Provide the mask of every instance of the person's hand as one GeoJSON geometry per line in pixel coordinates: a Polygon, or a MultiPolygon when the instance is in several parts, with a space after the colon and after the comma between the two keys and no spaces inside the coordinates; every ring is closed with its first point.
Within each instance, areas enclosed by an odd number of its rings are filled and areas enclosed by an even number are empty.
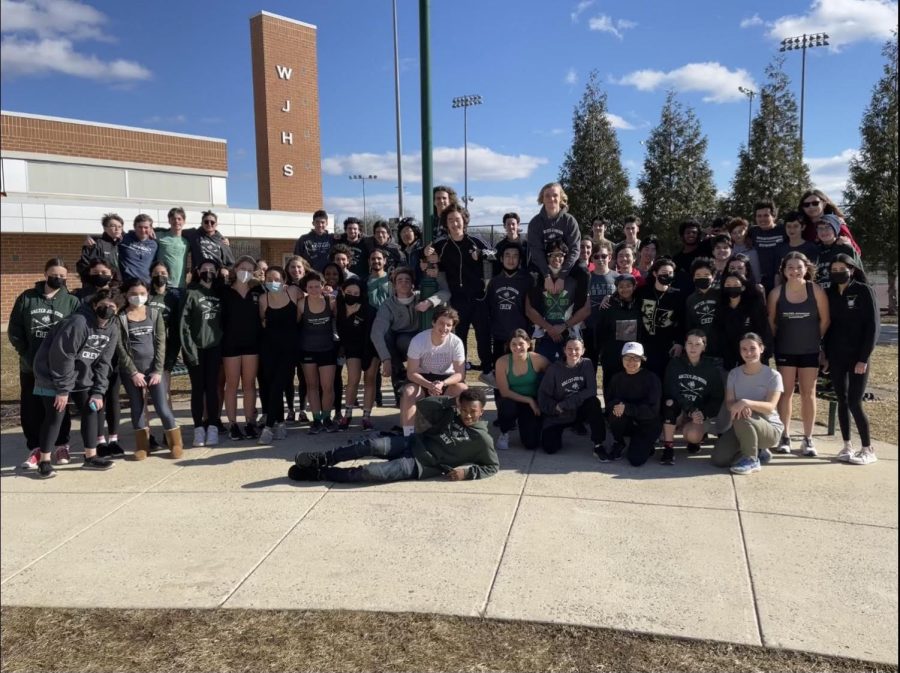
{"type": "Polygon", "coordinates": [[[229,246],[230,248],[230,242],[228,238],[227,237],[223,237],[221,243],[226,246],[229,246]]]}
{"type": "Polygon", "coordinates": [[[611,303],[612,295],[605,295],[600,304],[600,309],[605,309],[609,307],[611,303]]]}
{"type": "Polygon", "coordinates": [[[867,370],[867,362],[857,362],[854,368],[854,374],[860,375],[865,374],[867,370]]]}
{"type": "Polygon", "coordinates": [[[96,411],[101,411],[104,407],[104,401],[102,396],[98,396],[94,395],[89,399],[94,402],[94,406],[96,407],[96,411]]]}
{"type": "Polygon", "coordinates": [[[436,249],[431,245],[427,245],[423,250],[423,254],[426,260],[431,256],[436,254],[436,249]]]}
{"type": "Polygon", "coordinates": [[[556,414],[561,414],[563,413],[563,409],[561,408],[559,404],[556,404],[554,410],[556,414]]]}
{"type": "Polygon", "coordinates": [[[540,409],[537,403],[534,399],[529,399],[528,404],[530,408],[535,415],[539,417],[541,414],[540,409]]]}
{"type": "Polygon", "coordinates": [[[144,376],[141,372],[135,372],[131,377],[132,382],[136,387],[141,388],[146,387],[147,383],[144,376]]]}
{"type": "Polygon", "coordinates": [[[821,369],[823,373],[829,373],[830,369],[830,364],[828,360],[825,356],[824,353],[820,352],[819,357],[819,364],[821,369]]]}
{"type": "Polygon", "coordinates": [[[551,294],[555,294],[554,290],[555,284],[553,279],[551,276],[547,276],[544,281],[544,290],[551,294]]]}
{"type": "Polygon", "coordinates": [[[562,334],[566,328],[564,323],[559,325],[554,325],[549,328],[545,333],[551,338],[554,343],[559,343],[562,339],[562,334]]]}
{"type": "Polygon", "coordinates": [[[155,372],[151,374],[149,379],[147,383],[148,386],[154,386],[158,385],[161,381],[161,375],[155,372]]]}
{"type": "Polygon", "coordinates": [[[621,402],[613,406],[613,415],[617,417],[622,417],[625,412],[625,404],[621,402]]]}
{"type": "Polygon", "coordinates": [[[334,289],[329,285],[325,285],[323,288],[323,294],[327,296],[334,296],[334,289]]]}
{"type": "Polygon", "coordinates": [[[381,363],[382,375],[385,379],[386,378],[390,377],[392,372],[391,363],[390,359],[385,360],[381,363]]]}
{"type": "Polygon", "coordinates": [[[64,412],[66,407],[68,403],[68,394],[61,395],[55,395],[53,406],[56,411],[61,413],[64,412]]]}
{"type": "Polygon", "coordinates": [[[95,241],[92,237],[88,236],[87,236],[83,242],[83,246],[88,247],[92,247],[96,245],[95,241]]]}
{"type": "Polygon", "coordinates": [[[699,410],[694,410],[690,415],[691,421],[696,424],[702,424],[705,419],[703,413],[699,410]]]}
{"type": "Polygon", "coordinates": [[[750,409],[745,400],[741,399],[742,400],[737,400],[731,409],[731,418],[735,420],[741,418],[749,418],[750,414],[750,409]]]}
{"type": "Polygon", "coordinates": [[[427,300],[423,300],[415,305],[415,310],[419,312],[425,312],[429,310],[432,306],[431,302],[427,300]]]}
{"type": "Polygon", "coordinates": [[[151,226],[149,234],[149,238],[154,241],[157,237],[155,229],[151,226]]]}
{"type": "Polygon", "coordinates": [[[849,237],[845,235],[842,235],[837,238],[837,243],[845,245],[845,246],[852,247],[852,244],[849,237]]]}
{"type": "Polygon", "coordinates": [[[467,469],[462,467],[457,467],[445,472],[447,479],[454,481],[465,480],[467,475],[467,469]]]}
{"type": "Polygon", "coordinates": [[[683,351],[683,346],[680,344],[673,344],[669,351],[670,357],[680,357],[683,351]]]}
{"type": "Polygon", "coordinates": [[[431,388],[435,395],[439,395],[443,394],[444,386],[444,381],[437,381],[433,382],[431,388]]]}

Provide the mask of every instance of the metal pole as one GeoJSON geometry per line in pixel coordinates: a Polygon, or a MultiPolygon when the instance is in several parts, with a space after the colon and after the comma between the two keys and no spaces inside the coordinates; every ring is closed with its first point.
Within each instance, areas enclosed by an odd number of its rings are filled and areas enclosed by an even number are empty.
{"type": "Polygon", "coordinates": [[[367,227],[366,196],[365,186],[366,182],[366,178],[362,178],[363,207],[363,216],[364,228],[367,227]]]}
{"type": "Polygon", "coordinates": [[[467,177],[467,105],[464,108],[464,204],[467,209],[468,207],[467,177]]]}
{"type": "Polygon", "coordinates": [[[804,33],[803,38],[802,57],[801,80],[800,122],[799,134],[800,146],[800,154],[801,166],[803,162],[804,149],[803,138],[804,116],[805,88],[805,74],[806,52],[806,36],[804,33]]]}
{"type": "MultiPolygon", "coordinates": [[[[433,241],[434,235],[433,205],[432,188],[433,184],[432,167],[432,130],[431,107],[430,56],[430,0],[419,0],[420,79],[421,113],[421,155],[423,240],[426,245],[433,241]]],[[[425,299],[437,292],[438,287],[436,279],[431,278],[426,275],[421,284],[420,291],[421,298],[425,299]]],[[[426,329],[431,325],[432,310],[422,313],[421,322],[422,329],[426,329]]]]}
{"type": "Polygon", "coordinates": [[[748,153],[749,151],[750,144],[752,125],[752,105],[754,93],[749,95],[748,125],[748,153]]]}
{"type": "Polygon", "coordinates": [[[401,124],[400,107],[400,83],[399,60],[398,35],[397,10],[397,0],[392,0],[393,24],[394,54],[395,106],[396,130],[397,163],[398,185],[398,218],[404,218],[403,199],[402,158],[401,124]]]}

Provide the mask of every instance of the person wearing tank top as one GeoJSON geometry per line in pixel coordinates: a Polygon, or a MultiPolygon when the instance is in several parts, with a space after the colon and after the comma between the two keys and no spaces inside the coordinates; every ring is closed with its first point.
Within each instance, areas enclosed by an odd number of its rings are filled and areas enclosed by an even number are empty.
{"type": "MultiPolygon", "coordinates": [[[[293,373],[289,381],[285,396],[287,407],[286,422],[308,423],[309,419],[306,410],[306,387],[302,364],[302,353],[300,349],[299,326],[298,321],[295,335],[292,341],[295,345],[295,363],[297,384],[295,388],[293,373]],[[295,390],[298,398],[297,413],[294,406],[295,390]]],[[[307,262],[301,256],[293,256],[286,261],[284,282],[288,286],[296,287],[298,300],[303,293],[301,285],[303,277],[309,267],[307,262]]]]}
{"type": "Polygon", "coordinates": [[[259,439],[260,443],[265,444],[286,438],[284,407],[282,399],[292,378],[297,352],[295,342],[297,335],[299,288],[284,283],[285,273],[280,267],[273,265],[266,270],[264,287],[267,292],[259,299],[259,314],[263,326],[261,356],[262,373],[260,389],[262,409],[266,420],[259,439]]]}
{"type": "Polygon", "coordinates": [[[785,394],[778,400],[778,410],[784,430],[775,452],[785,454],[791,453],[790,428],[792,413],[792,398],[795,382],[799,380],[803,434],[800,455],[814,457],[818,455],[811,436],[816,414],[816,384],[820,359],[820,343],[830,323],[829,303],[825,292],[811,280],[815,268],[805,255],[795,251],[787,254],[781,261],[778,273],[782,282],[770,292],[768,299],[768,317],[775,344],[775,362],[783,380],[785,394]]]}
{"type": "Polygon", "coordinates": [[[313,421],[308,430],[309,434],[317,434],[323,431],[336,432],[338,428],[331,415],[335,399],[334,379],[337,362],[334,335],[335,331],[334,320],[335,308],[333,299],[324,295],[324,279],[318,272],[310,271],[302,278],[306,297],[299,300],[300,330],[302,359],[307,395],[313,415],[313,421]]]}
{"type": "Polygon", "coordinates": [[[542,420],[537,400],[541,376],[550,363],[545,357],[533,351],[533,343],[524,329],[516,329],[507,343],[508,354],[499,358],[496,363],[496,381],[500,395],[497,400],[498,422],[501,433],[495,445],[498,450],[505,450],[509,448],[509,433],[518,422],[520,441],[526,449],[534,450],[540,445],[542,420]]]}

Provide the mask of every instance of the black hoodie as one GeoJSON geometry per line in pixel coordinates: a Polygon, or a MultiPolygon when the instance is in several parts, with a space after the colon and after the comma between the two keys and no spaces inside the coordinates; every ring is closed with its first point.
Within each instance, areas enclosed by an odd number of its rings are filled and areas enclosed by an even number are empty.
{"type": "Polygon", "coordinates": [[[451,301],[464,298],[479,299],[484,299],[486,289],[484,277],[484,261],[480,252],[487,249],[487,245],[479,239],[465,234],[460,241],[455,241],[450,238],[446,238],[436,242],[434,246],[439,257],[439,269],[445,273],[451,294],[451,301]]]}
{"type": "Polygon", "coordinates": [[[95,260],[102,260],[111,268],[114,274],[118,274],[119,267],[118,258],[118,245],[122,239],[112,239],[109,235],[104,232],[100,237],[94,237],[95,244],[92,246],[83,246],[81,256],[76,265],[76,269],[83,283],[88,274],[91,263],[95,260]]]}
{"type": "Polygon", "coordinates": [[[488,285],[487,294],[487,304],[492,336],[495,340],[506,343],[516,329],[528,330],[530,325],[525,313],[525,301],[532,284],[532,277],[520,268],[510,274],[505,270],[492,278],[488,285]]]}

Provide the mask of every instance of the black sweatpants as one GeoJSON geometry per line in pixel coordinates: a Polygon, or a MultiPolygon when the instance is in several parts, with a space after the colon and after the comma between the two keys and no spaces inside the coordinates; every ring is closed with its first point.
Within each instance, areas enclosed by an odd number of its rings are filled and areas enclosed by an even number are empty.
{"type": "MultiPolygon", "coordinates": [[[[45,415],[42,397],[33,394],[35,382],[33,373],[20,372],[20,420],[26,440],[26,446],[29,452],[41,446],[40,439],[40,434],[45,415]]],[[[71,419],[67,408],[63,415],[58,435],[54,446],[63,446],[69,444],[71,428],[71,419]]]]}
{"type": "MultiPolygon", "coordinates": [[[[89,408],[90,395],[88,390],[69,393],[69,398],[80,412],[81,432],[84,448],[89,449],[96,449],[99,419],[99,413],[89,408]]],[[[54,447],[53,441],[58,435],[67,411],[58,412],[53,406],[55,397],[49,396],[41,396],[41,400],[44,411],[44,417],[40,433],[40,447],[42,452],[51,452],[54,447]]]]}
{"type": "Polygon", "coordinates": [[[483,372],[493,371],[493,366],[490,325],[487,313],[487,306],[484,300],[480,300],[470,297],[461,295],[450,298],[450,306],[458,311],[460,319],[455,329],[455,333],[462,341],[468,360],[468,336],[470,328],[474,328],[475,334],[477,351],[483,372]]]}
{"type": "Polygon", "coordinates": [[[555,453],[562,447],[562,435],[565,429],[577,424],[586,422],[589,424],[591,440],[595,445],[601,443],[605,440],[606,430],[602,407],[599,399],[595,396],[587,399],[579,406],[576,412],[576,420],[572,423],[562,423],[550,425],[545,425],[541,434],[541,441],[545,452],[549,454],[555,453]]]}
{"type": "Polygon", "coordinates": [[[213,425],[217,426],[221,424],[218,386],[219,372],[222,362],[222,351],[220,346],[204,349],[198,349],[198,364],[194,366],[188,365],[189,376],[191,384],[191,411],[193,423],[197,427],[213,425]],[[205,409],[207,421],[204,426],[203,420],[205,409]]]}
{"type": "Polygon", "coordinates": [[[633,467],[643,465],[654,454],[656,441],[661,431],[661,424],[659,419],[648,421],[639,421],[627,414],[617,417],[610,411],[607,418],[608,425],[616,443],[624,444],[626,436],[631,438],[627,454],[627,458],[633,467]]]}
{"type": "Polygon", "coordinates": [[[272,428],[277,423],[283,422],[285,417],[283,398],[292,382],[294,373],[295,352],[291,350],[280,350],[276,347],[266,347],[261,350],[261,365],[262,378],[265,382],[265,396],[261,398],[261,408],[266,417],[266,427],[272,428]]]}
{"type": "Polygon", "coordinates": [[[531,408],[528,404],[505,398],[498,398],[497,403],[499,428],[502,433],[507,433],[518,423],[520,440],[526,449],[534,450],[540,446],[541,440],[542,418],[535,415],[531,408]]]}
{"type": "Polygon", "coordinates": [[[856,424],[862,446],[870,446],[871,442],[869,421],[862,404],[863,396],[867,386],[869,367],[864,374],[854,374],[855,362],[851,363],[834,361],[829,361],[830,374],[838,408],[838,417],[841,434],[844,441],[850,441],[850,413],[856,424]]]}

